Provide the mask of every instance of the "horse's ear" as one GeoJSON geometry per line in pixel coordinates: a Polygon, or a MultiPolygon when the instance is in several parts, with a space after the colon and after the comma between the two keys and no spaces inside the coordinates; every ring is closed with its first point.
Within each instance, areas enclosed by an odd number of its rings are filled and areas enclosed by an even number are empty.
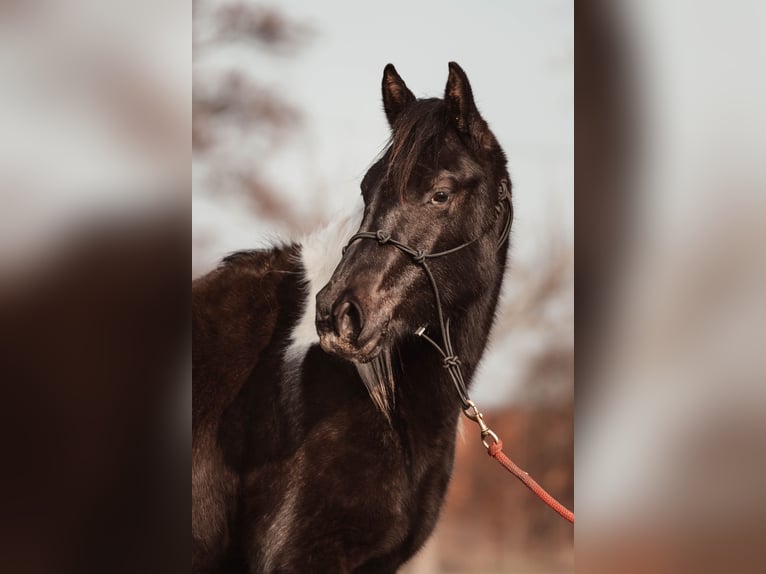
{"type": "Polygon", "coordinates": [[[455,62],[449,62],[449,74],[445,90],[444,99],[446,103],[452,120],[459,131],[469,136],[478,149],[489,151],[496,143],[494,137],[479,112],[475,104],[470,83],[464,70],[455,62]]]}
{"type": "Polygon", "coordinates": [[[467,76],[461,67],[455,62],[449,62],[449,73],[444,98],[454,122],[459,131],[468,133],[474,118],[478,113],[473,97],[472,90],[467,76]]]}
{"type": "Polygon", "coordinates": [[[394,66],[390,63],[385,66],[382,82],[382,92],[384,108],[389,124],[392,127],[403,110],[415,101],[415,97],[398,74],[394,66]]]}

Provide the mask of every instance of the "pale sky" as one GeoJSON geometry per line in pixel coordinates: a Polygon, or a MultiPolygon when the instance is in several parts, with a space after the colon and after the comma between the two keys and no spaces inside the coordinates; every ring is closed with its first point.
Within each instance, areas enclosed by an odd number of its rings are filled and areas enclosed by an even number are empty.
{"type": "MultiPolygon", "coordinates": [[[[287,16],[310,26],[316,32],[297,57],[286,58],[231,49],[204,62],[208,69],[236,66],[253,72],[305,113],[302,132],[266,161],[268,180],[285,194],[298,211],[315,210],[325,218],[357,199],[359,181],[389,135],[381,104],[380,83],[384,64],[392,62],[417,97],[443,96],[448,61],[455,60],[467,71],[478,106],[508,155],[514,191],[515,214],[513,256],[531,261],[554,233],[573,243],[573,8],[569,1],[416,2],[395,0],[380,4],[333,0],[318,2],[283,0],[278,4],[287,16]],[[325,188],[321,206],[307,200],[306,190],[325,188]]],[[[228,251],[261,245],[282,231],[253,220],[236,202],[214,203],[194,194],[194,229],[218,237],[200,265],[207,268],[228,251]]],[[[200,186],[200,166],[195,166],[195,185],[200,186]]]]}

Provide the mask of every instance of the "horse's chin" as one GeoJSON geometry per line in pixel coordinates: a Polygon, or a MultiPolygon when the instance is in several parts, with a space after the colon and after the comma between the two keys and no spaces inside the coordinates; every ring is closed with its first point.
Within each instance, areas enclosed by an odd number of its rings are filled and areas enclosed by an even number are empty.
{"type": "Polygon", "coordinates": [[[351,362],[364,364],[370,362],[379,356],[384,346],[384,337],[379,335],[365,342],[363,346],[359,347],[347,340],[339,337],[334,334],[328,334],[320,337],[320,345],[325,352],[351,362]]]}

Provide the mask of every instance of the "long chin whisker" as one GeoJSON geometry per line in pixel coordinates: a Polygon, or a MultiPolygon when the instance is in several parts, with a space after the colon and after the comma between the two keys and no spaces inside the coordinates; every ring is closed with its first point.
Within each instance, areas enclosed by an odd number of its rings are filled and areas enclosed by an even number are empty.
{"type": "Polygon", "coordinates": [[[391,357],[391,349],[383,348],[373,359],[365,363],[354,363],[361,378],[373,402],[377,408],[391,424],[393,410],[395,406],[395,392],[393,371],[391,357]]]}

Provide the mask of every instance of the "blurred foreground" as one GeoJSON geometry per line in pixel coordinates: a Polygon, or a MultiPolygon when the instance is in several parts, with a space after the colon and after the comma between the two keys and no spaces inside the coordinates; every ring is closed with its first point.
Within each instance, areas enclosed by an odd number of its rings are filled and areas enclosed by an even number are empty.
{"type": "Polygon", "coordinates": [[[762,156],[766,146],[766,82],[764,76],[766,6],[749,2],[583,2],[577,5],[577,261],[577,443],[578,568],[587,573],[765,572],[762,544],[766,537],[766,456],[766,354],[766,264],[766,173],[762,156]]]}
{"type": "Polygon", "coordinates": [[[188,570],[190,399],[185,381],[188,376],[189,170],[190,129],[189,9],[174,2],[0,2],[0,301],[0,445],[4,463],[0,479],[0,571],[11,574],[172,572],[188,570]]]}

